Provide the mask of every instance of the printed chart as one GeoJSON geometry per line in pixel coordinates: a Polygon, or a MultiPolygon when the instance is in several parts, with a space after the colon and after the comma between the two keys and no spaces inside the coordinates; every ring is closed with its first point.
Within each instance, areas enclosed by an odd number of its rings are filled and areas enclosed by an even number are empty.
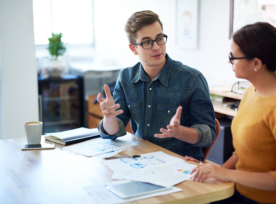
{"type": "Polygon", "coordinates": [[[193,175],[189,174],[196,166],[197,165],[192,165],[184,162],[184,161],[181,162],[175,163],[171,165],[168,165],[156,168],[156,167],[149,169],[145,171],[141,170],[133,173],[124,177],[125,179],[141,181],[148,182],[158,185],[169,187],[177,184],[183,181],[190,179],[193,175]]]}
{"type": "Polygon", "coordinates": [[[122,140],[116,139],[118,140],[108,140],[100,138],[98,138],[96,139],[90,140],[63,148],[65,150],[76,153],[81,154],[87,156],[94,156],[102,154],[109,152],[115,151],[128,148],[129,147],[137,145],[137,142],[134,142],[122,140]]]}

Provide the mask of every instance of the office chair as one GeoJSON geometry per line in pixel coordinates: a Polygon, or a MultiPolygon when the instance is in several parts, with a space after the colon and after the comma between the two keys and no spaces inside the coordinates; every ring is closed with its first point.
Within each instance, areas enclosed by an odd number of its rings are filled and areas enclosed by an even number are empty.
{"type": "Polygon", "coordinates": [[[212,143],[209,147],[204,147],[202,148],[204,153],[204,157],[203,162],[205,162],[205,160],[206,160],[209,153],[212,147],[217,139],[218,136],[220,132],[220,124],[218,120],[216,119],[215,118],[216,128],[216,135],[212,143]]]}

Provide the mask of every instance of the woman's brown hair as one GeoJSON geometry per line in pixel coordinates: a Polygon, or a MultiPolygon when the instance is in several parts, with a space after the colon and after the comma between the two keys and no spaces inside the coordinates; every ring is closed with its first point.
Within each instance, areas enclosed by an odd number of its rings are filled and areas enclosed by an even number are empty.
{"type": "Polygon", "coordinates": [[[275,72],[276,70],[276,28],[271,25],[271,24],[263,22],[257,22],[259,23],[250,24],[243,27],[237,31],[233,35],[233,40],[239,47],[241,52],[247,57],[257,58],[261,60],[264,65],[265,63],[267,70],[275,72]]]}

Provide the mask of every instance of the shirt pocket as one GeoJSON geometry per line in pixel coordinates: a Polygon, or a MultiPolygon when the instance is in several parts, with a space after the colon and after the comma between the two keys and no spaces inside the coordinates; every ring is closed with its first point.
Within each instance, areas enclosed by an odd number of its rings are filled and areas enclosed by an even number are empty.
{"type": "Polygon", "coordinates": [[[158,104],[158,124],[159,128],[165,128],[166,130],[166,126],[169,125],[172,118],[175,114],[178,107],[179,106],[171,105],[166,105],[158,104]]]}
{"type": "Polygon", "coordinates": [[[128,100],[127,101],[127,105],[131,115],[131,118],[135,120],[138,124],[140,120],[139,119],[139,115],[140,101],[128,100]]]}

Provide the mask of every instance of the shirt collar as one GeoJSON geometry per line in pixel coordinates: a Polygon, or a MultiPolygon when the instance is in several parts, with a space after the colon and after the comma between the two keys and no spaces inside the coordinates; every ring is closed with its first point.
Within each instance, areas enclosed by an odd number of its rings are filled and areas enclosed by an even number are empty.
{"type": "MultiPolygon", "coordinates": [[[[159,79],[161,83],[165,86],[168,86],[168,83],[170,71],[173,63],[172,59],[170,58],[168,54],[165,55],[167,56],[165,56],[167,60],[165,65],[161,72],[159,74],[154,80],[155,80],[159,79]]],[[[149,79],[145,72],[141,63],[140,62],[139,68],[135,76],[132,81],[132,83],[137,83],[139,80],[144,81],[149,81],[149,79]]]]}

